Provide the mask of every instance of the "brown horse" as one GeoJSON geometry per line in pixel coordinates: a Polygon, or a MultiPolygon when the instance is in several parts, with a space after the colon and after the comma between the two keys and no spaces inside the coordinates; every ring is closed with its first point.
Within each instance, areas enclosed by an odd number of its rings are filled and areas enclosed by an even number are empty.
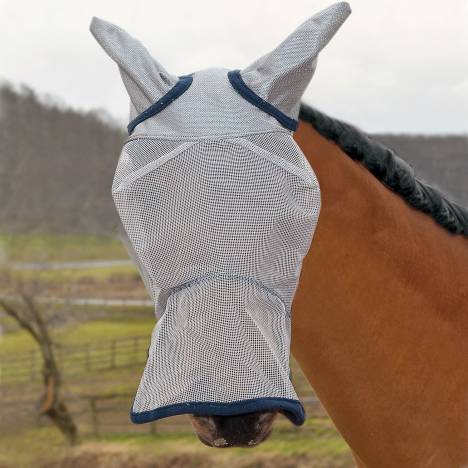
{"type": "MultiPolygon", "coordinates": [[[[294,132],[300,99],[314,72],[318,55],[350,14],[350,6],[340,1],[305,21],[275,49],[242,70],[208,69],[178,77],[165,70],[136,39],[117,26],[94,17],[90,31],[118,66],[131,100],[130,138],[125,144],[114,179],[113,195],[126,231],[148,281],[158,312],[164,313],[169,296],[174,300],[174,311],[157,325],[145,370],[132,410],[132,422],[143,423],[176,414],[190,413],[201,441],[215,447],[254,446],[266,439],[277,412],[295,408],[299,424],[304,418],[289,382],[285,356],[289,350],[289,321],[279,312],[284,336],[277,352],[267,342],[278,331],[268,324],[267,338],[251,316],[240,339],[249,344],[253,355],[240,360],[235,334],[240,328],[230,307],[240,301],[245,312],[245,292],[219,294],[212,303],[209,288],[195,302],[194,281],[214,272],[262,280],[284,289],[287,302],[265,300],[265,311],[289,309],[304,253],[306,224],[298,223],[292,209],[282,210],[292,196],[285,183],[278,188],[283,203],[252,217],[254,207],[270,186],[264,185],[253,198],[249,164],[224,163],[233,155],[232,142],[223,147],[218,138],[263,135],[262,139],[241,143],[248,161],[260,162],[250,156],[282,150],[284,131],[294,132]],[[231,171],[240,171],[247,185],[235,185],[238,198],[230,194],[231,171]],[[215,138],[216,144],[195,151],[195,141],[215,138]],[[209,165],[204,158],[224,151],[228,155],[209,165]],[[248,257],[248,270],[234,268],[248,257]],[[152,172],[170,160],[167,172],[152,172]],[[217,318],[234,318],[226,328],[217,318]],[[209,217],[204,220],[205,210],[201,203],[209,204],[209,217]],[[189,305],[171,294],[177,290],[189,305]],[[277,227],[267,222],[274,213],[277,227]],[[238,200],[247,200],[244,212],[238,200]],[[187,150],[190,157],[176,158],[187,150]],[[294,232],[290,245],[284,240],[294,232]],[[186,230],[192,219],[196,227],[186,230]],[[261,228],[252,223],[266,221],[261,228]],[[241,414],[249,408],[258,412],[241,414]]],[[[315,238],[304,265],[293,309],[293,351],[329,412],[363,466],[382,467],[420,466],[455,467],[468,462],[468,365],[468,314],[467,305],[468,241],[447,231],[468,235],[468,213],[413,177],[411,169],[385,148],[377,158],[372,143],[356,131],[311,109],[301,115],[313,125],[302,124],[295,137],[317,174],[322,193],[322,209],[315,238]],[[363,163],[354,163],[344,152],[363,163]],[[328,142],[320,133],[339,143],[328,142]],[[396,192],[402,194],[414,210],[396,192]]],[[[314,209],[296,218],[317,220],[318,195],[312,174],[301,176],[316,195],[300,196],[314,201],[314,209]]],[[[291,163],[273,154],[279,168],[291,163]]],[[[296,149],[287,132],[287,144],[296,149]]]]}
{"type": "MultiPolygon", "coordinates": [[[[321,187],[322,207],[312,246],[305,260],[293,306],[293,352],[320,399],[351,448],[360,467],[468,467],[468,249],[468,213],[413,176],[410,167],[391,152],[346,124],[333,120],[312,109],[304,107],[301,116],[302,122],[294,136],[317,175],[321,187]]],[[[221,433],[255,436],[258,441],[266,439],[271,430],[275,415],[268,413],[231,417],[192,418],[197,434],[213,440],[221,433]]]]}
{"type": "Polygon", "coordinates": [[[468,239],[468,215],[463,209],[445,200],[436,192],[413,178],[409,169],[388,150],[381,149],[384,157],[370,157],[373,143],[362,134],[307,107],[295,137],[317,175],[322,192],[322,208],[312,247],[305,260],[293,306],[292,351],[335,424],[354,452],[359,467],[424,467],[451,468],[468,466],[468,239]],[[463,234],[454,236],[446,228],[463,234]],[[390,190],[379,178],[394,188],[390,190]]]}

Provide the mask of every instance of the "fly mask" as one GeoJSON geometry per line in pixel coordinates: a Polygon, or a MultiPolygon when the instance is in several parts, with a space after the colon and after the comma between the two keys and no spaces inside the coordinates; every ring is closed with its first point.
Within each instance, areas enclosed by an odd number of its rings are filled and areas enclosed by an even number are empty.
{"type": "Polygon", "coordinates": [[[241,71],[212,68],[177,77],[166,71],[139,42],[115,25],[93,17],[90,30],[109,56],[117,63],[130,99],[129,137],[124,144],[113,181],[112,194],[124,228],[146,286],[154,302],[158,320],[152,334],[147,363],[131,410],[132,422],[142,423],[177,414],[234,415],[258,411],[281,411],[298,426],[304,421],[304,411],[290,380],[289,362],[291,305],[298,283],[303,259],[310,247],[320,208],[320,191],[316,177],[306,158],[291,137],[296,127],[301,97],[315,70],[318,55],[351,12],[347,3],[336,3],[302,24],[275,49],[241,71]]]}

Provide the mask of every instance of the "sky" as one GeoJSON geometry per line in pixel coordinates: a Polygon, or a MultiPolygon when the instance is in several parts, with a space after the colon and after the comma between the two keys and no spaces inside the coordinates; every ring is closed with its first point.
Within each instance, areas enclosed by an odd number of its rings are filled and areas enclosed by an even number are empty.
{"type": "MultiPolygon", "coordinates": [[[[89,32],[89,22],[94,15],[117,24],[142,41],[155,58],[171,73],[181,75],[205,68],[219,66],[232,69],[243,68],[272,49],[300,24],[332,1],[313,0],[190,0],[162,1],[82,0],[75,2],[52,0],[0,0],[0,78],[15,85],[26,84],[42,95],[50,95],[57,101],[82,110],[104,109],[123,124],[127,121],[128,99],[115,64],[108,58],[89,32]]],[[[333,116],[351,123],[368,132],[421,133],[468,133],[468,0],[350,0],[352,14],[320,55],[316,72],[304,95],[304,101],[333,116]]]]}

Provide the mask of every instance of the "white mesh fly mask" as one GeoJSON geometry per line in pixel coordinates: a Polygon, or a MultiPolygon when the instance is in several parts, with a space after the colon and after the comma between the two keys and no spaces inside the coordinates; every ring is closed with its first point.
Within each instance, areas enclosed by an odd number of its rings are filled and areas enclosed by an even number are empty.
{"type": "Polygon", "coordinates": [[[178,77],[172,75],[153,59],[143,45],[116,26],[96,18],[90,23],[93,35],[118,66],[131,100],[130,135],[123,146],[112,188],[115,203],[147,288],[155,304],[158,321],[153,331],[148,359],[131,411],[132,422],[141,423],[181,413],[231,415],[259,411],[281,410],[295,425],[303,422],[305,413],[290,381],[289,361],[291,304],[298,284],[303,259],[309,249],[320,210],[320,191],[316,177],[306,158],[291,137],[296,127],[301,97],[314,72],[318,55],[350,13],[347,3],[337,3],[306,21],[274,50],[241,71],[213,68],[178,77]]]}

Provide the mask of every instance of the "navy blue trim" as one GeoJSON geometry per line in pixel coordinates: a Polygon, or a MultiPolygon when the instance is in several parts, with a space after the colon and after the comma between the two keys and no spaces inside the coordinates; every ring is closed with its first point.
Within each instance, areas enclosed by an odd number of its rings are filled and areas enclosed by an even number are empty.
{"type": "Polygon", "coordinates": [[[239,70],[233,70],[228,72],[228,79],[233,87],[242,97],[255,106],[273,117],[284,127],[292,131],[296,130],[298,126],[298,121],[289,117],[271,104],[264,100],[248,87],[242,78],[239,70]]]}
{"type": "Polygon", "coordinates": [[[163,110],[188,89],[192,83],[193,79],[192,75],[186,75],[184,76],[180,76],[178,82],[161,98],[140,114],[128,124],[127,129],[130,136],[136,126],[145,120],[157,114],[163,110]]]}
{"type": "Polygon", "coordinates": [[[220,416],[235,415],[261,411],[270,411],[279,410],[294,424],[299,426],[303,424],[305,419],[305,412],[301,403],[297,400],[281,398],[257,398],[229,403],[189,402],[182,404],[175,404],[166,406],[152,410],[138,413],[130,412],[131,421],[136,424],[141,424],[167,417],[183,414],[208,415],[216,415],[220,416]]]}

